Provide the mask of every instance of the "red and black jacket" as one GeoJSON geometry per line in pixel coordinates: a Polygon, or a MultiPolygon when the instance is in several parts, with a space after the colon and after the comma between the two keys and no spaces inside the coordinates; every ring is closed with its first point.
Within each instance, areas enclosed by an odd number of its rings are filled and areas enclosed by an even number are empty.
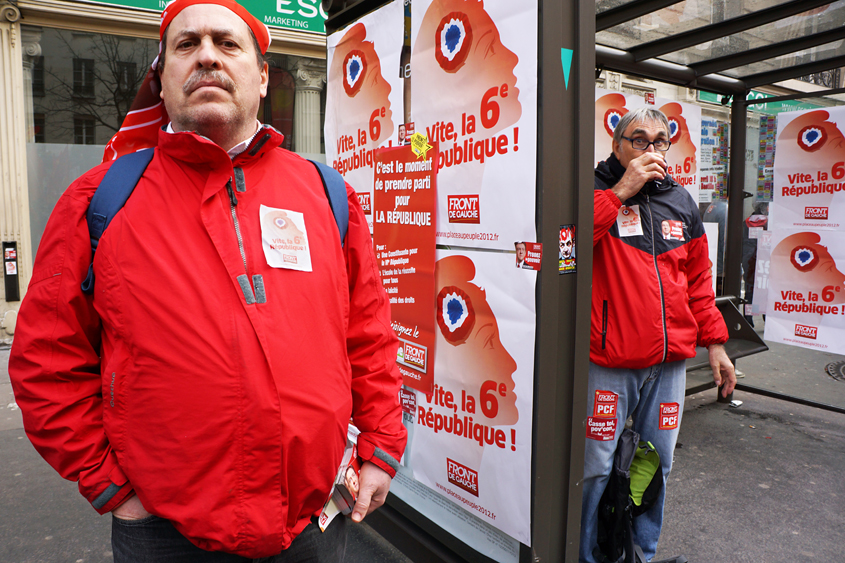
{"type": "Polygon", "coordinates": [[[659,183],[650,182],[637,194],[623,204],[610,189],[620,180],[626,170],[612,154],[606,161],[600,162],[595,172],[594,211],[594,256],[590,361],[603,367],[639,369],[661,363],[687,359],[695,355],[695,347],[727,342],[727,329],[714,301],[707,241],[697,207],[690,194],[670,177],[659,183]],[[621,236],[617,218],[627,218],[639,214],[641,229],[629,236],[621,236]],[[669,232],[663,236],[664,221],[669,232]]]}

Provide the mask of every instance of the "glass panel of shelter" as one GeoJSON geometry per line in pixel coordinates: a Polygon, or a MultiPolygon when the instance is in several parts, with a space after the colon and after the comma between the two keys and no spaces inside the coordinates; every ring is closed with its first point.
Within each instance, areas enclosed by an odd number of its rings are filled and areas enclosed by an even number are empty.
{"type": "MultiPolygon", "coordinates": [[[[748,14],[784,4],[789,0],[685,0],[662,9],[631,20],[596,34],[597,43],[626,50],[641,44],[661,39],[748,14]]],[[[615,4],[622,5],[626,3],[607,0],[597,2],[597,13],[601,13],[599,8],[615,4]]]]}
{"type": "MultiPolygon", "coordinates": [[[[702,62],[713,58],[725,56],[780,43],[797,38],[838,29],[845,20],[845,2],[840,1],[835,3],[738,33],[727,36],[692,47],[663,55],[660,58],[668,61],[686,65],[702,62]]],[[[816,59],[807,59],[800,62],[808,62],[816,59]]],[[[799,63],[786,63],[787,66],[799,63]]],[[[750,72],[743,72],[740,74],[750,74],[750,72]]]]}
{"type": "MultiPolygon", "coordinates": [[[[845,105],[845,96],[839,95],[820,98],[809,98],[785,102],[779,105],[763,104],[749,106],[747,125],[747,150],[743,232],[742,237],[743,299],[742,311],[759,335],[763,337],[765,328],[771,245],[767,234],[777,227],[769,218],[769,207],[774,198],[773,168],[777,145],[777,122],[779,114],[789,111],[845,105]]],[[[828,367],[836,368],[845,365],[845,356],[766,341],[773,353],[754,357],[753,363],[748,360],[739,360],[739,368],[748,373],[740,382],[748,386],[782,394],[795,398],[840,407],[845,406],[845,390],[828,367]],[[777,364],[787,360],[787,365],[777,364]]],[[[835,373],[841,377],[844,369],[835,373]]]]}

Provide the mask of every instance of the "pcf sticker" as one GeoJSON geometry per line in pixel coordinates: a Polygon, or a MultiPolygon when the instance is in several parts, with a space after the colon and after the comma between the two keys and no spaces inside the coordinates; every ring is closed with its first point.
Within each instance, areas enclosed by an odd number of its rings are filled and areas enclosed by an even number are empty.
{"type": "Polygon", "coordinates": [[[596,390],[595,395],[593,417],[602,418],[616,418],[617,414],[618,394],[610,391],[596,390]]]}
{"type": "Polygon", "coordinates": [[[312,266],[306,229],[303,214],[298,212],[268,207],[261,205],[259,210],[262,236],[262,245],[268,265],[277,268],[283,268],[311,272],[312,266]]]}
{"type": "Polygon", "coordinates": [[[660,413],[659,430],[668,430],[677,429],[679,424],[679,403],[660,403],[660,413]]]}
{"type": "Polygon", "coordinates": [[[643,235],[642,224],[638,205],[628,206],[622,205],[619,210],[617,217],[617,225],[620,237],[637,236],[643,235]]]}

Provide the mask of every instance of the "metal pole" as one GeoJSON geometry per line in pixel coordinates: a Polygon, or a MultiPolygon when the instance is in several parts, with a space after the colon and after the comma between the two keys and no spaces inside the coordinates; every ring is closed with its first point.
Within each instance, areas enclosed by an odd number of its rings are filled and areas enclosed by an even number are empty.
{"type": "Polygon", "coordinates": [[[742,271],[741,266],[743,209],[746,155],[747,120],[747,108],[744,96],[734,96],[731,111],[731,129],[730,174],[728,204],[728,213],[725,238],[726,244],[724,262],[724,294],[740,297],[742,271]]]}
{"type": "Polygon", "coordinates": [[[592,261],[595,32],[595,5],[585,0],[540,0],[539,4],[538,207],[539,238],[545,249],[538,285],[538,320],[535,398],[535,426],[532,548],[536,562],[577,561],[580,531],[581,481],[583,473],[589,344],[592,261]],[[559,275],[556,252],[560,225],[576,224],[577,274],[559,275]],[[562,65],[562,48],[573,51],[571,69],[567,86],[562,65]]]}

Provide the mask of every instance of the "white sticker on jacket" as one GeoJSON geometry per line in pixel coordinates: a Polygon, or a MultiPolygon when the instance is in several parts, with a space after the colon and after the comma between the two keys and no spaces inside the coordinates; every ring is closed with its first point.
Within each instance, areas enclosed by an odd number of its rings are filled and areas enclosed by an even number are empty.
{"type": "Polygon", "coordinates": [[[260,205],[260,219],[263,249],[268,265],[277,268],[284,268],[308,272],[312,272],[312,266],[306,229],[303,214],[298,212],[268,207],[260,205]]]}
{"type": "Polygon", "coordinates": [[[637,236],[643,235],[642,222],[638,205],[628,206],[623,205],[618,211],[617,220],[616,220],[620,237],[637,236]]]}

